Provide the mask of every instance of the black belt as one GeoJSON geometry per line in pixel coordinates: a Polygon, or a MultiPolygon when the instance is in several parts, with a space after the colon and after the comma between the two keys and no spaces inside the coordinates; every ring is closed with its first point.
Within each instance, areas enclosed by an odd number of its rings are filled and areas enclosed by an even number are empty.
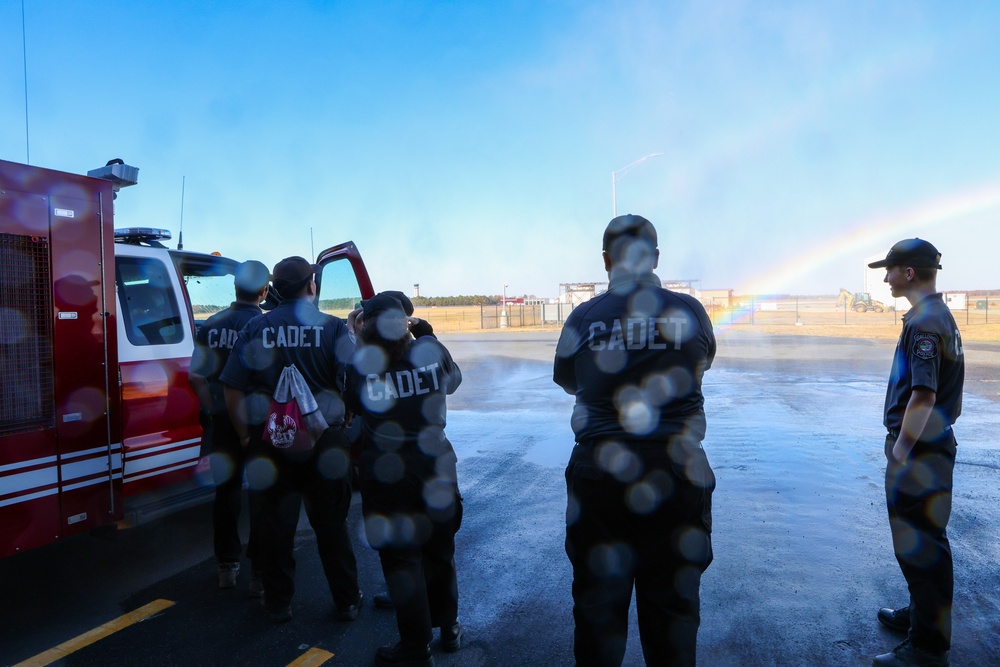
{"type": "MultiPolygon", "coordinates": [[[[926,442],[935,442],[944,436],[948,434],[951,429],[950,425],[936,437],[919,441],[926,442]]],[[[887,431],[890,437],[898,439],[900,433],[900,429],[896,429],[889,428],[887,431]]]]}

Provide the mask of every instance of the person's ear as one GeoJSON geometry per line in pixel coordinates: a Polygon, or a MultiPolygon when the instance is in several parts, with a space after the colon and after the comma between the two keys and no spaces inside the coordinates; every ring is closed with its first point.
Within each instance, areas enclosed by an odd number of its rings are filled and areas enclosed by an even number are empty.
{"type": "Polygon", "coordinates": [[[602,254],[604,262],[605,271],[610,271],[612,267],[611,263],[611,259],[606,251],[602,251],[602,254]]]}

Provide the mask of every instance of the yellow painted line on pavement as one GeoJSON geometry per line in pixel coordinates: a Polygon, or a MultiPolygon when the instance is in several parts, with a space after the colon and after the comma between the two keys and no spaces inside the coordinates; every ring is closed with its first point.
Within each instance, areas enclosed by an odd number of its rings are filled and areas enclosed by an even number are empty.
{"type": "Polygon", "coordinates": [[[116,632],[143,620],[175,604],[170,600],[157,599],[129,613],[112,620],[29,659],[17,664],[13,667],[43,667],[64,658],[70,654],[94,643],[116,632]]]}
{"type": "Polygon", "coordinates": [[[311,648],[306,652],[287,666],[290,667],[318,667],[326,662],[335,655],[324,650],[316,648],[311,648]]]}

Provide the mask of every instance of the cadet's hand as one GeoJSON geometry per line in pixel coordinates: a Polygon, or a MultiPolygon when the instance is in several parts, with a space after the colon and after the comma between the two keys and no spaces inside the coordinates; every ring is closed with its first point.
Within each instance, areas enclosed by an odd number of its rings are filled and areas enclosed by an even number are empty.
{"type": "Polygon", "coordinates": [[[903,464],[907,463],[913,444],[906,443],[902,437],[898,437],[893,447],[892,452],[893,457],[898,463],[903,464]]]}
{"type": "Polygon", "coordinates": [[[408,320],[409,330],[415,339],[428,335],[434,337],[432,325],[427,321],[417,318],[410,317],[408,320]]]}
{"type": "Polygon", "coordinates": [[[346,322],[349,331],[357,335],[363,318],[363,308],[357,308],[349,313],[346,322]]]}

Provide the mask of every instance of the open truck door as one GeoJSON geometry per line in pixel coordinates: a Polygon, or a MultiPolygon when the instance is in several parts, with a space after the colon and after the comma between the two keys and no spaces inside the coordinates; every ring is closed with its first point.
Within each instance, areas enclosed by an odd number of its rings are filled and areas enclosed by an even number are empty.
{"type": "Polygon", "coordinates": [[[347,316],[361,300],[371,298],[375,293],[369,276],[361,255],[353,242],[349,241],[322,251],[317,258],[319,269],[316,276],[318,291],[318,300],[317,305],[321,311],[334,315],[346,320],[347,316]]]}

